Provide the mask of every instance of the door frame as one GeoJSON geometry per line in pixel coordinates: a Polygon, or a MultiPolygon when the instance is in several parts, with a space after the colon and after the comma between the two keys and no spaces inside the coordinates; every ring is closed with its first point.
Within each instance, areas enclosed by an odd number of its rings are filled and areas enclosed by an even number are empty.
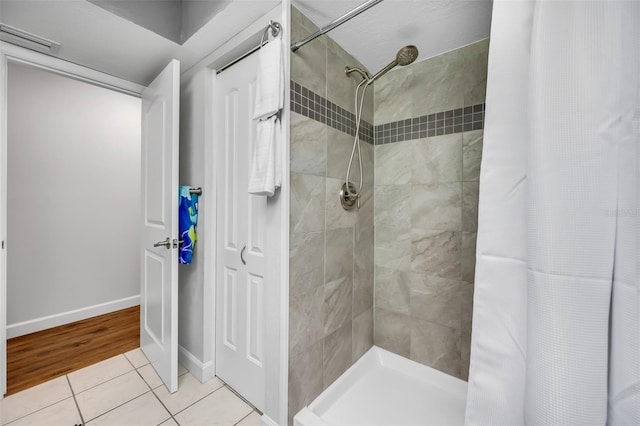
{"type": "MultiPolygon", "coordinates": [[[[18,63],[28,65],[81,81],[140,98],[145,87],[101,72],[8,43],[0,41],[0,183],[0,240],[5,241],[7,233],[7,116],[8,63],[18,63]]],[[[7,250],[0,248],[0,400],[2,400],[6,391],[7,366],[6,353],[7,284],[6,263],[6,256],[7,250]]]]}
{"type": "Polygon", "coordinates": [[[213,226],[207,224],[204,234],[207,260],[204,272],[204,293],[205,323],[203,329],[205,350],[211,351],[215,371],[216,336],[215,331],[215,296],[216,264],[217,254],[215,244],[217,232],[213,216],[218,199],[215,167],[218,148],[213,138],[213,128],[216,118],[213,114],[213,100],[216,93],[216,68],[226,65],[230,60],[246,52],[248,44],[253,39],[257,45],[270,18],[282,24],[281,41],[283,48],[285,92],[284,107],[281,113],[282,133],[282,162],[283,168],[282,185],[277,194],[279,207],[269,219],[272,224],[279,223],[278,235],[267,235],[268,239],[274,237],[278,238],[279,258],[271,264],[268,273],[276,275],[274,281],[279,284],[275,311],[267,320],[267,335],[277,340],[270,346],[266,343],[265,352],[271,355],[267,360],[266,392],[268,396],[265,411],[261,419],[263,425],[286,425],[288,421],[288,373],[289,351],[289,241],[290,169],[289,165],[290,87],[289,46],[291,42],[290,29],[291,0],[283,0],[280,4],[250,25],[185,73],[185,75],[203,65],[207,73],[204,104],[206,121],[204,130],[205,184],[209,195],[203,210],[207,212],[207,223],[212,222],[213,226]]]}

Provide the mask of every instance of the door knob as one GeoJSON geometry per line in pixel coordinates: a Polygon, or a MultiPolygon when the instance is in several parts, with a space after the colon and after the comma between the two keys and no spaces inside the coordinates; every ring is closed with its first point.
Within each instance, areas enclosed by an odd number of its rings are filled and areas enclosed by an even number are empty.
{"type": "Polygon", "coordinates": [[[167,237],[166,240],[154,243],[153,246],[154,247],[159,247],[163,246],[168,249],[172,248],[171,247],[171,242],[169,237],[167,237]]]}

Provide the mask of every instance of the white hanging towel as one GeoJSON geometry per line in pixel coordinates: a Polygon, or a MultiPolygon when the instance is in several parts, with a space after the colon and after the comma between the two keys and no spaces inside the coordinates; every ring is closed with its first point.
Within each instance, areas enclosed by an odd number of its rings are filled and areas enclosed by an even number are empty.
{"type": "Polygon", "coordinates": [[[252,155],[252,160],[249,178],[248,193],[256,195],[260,195],[273,196],[276,188],[280,187],[282,183],[282,168],[280,154],[280,123],[275,115],[257,123],[257,134],[252,155]]]}
{"type": "Polygon", "coordinates": [[[280,39],[276,39],[261,48],[258,53],[258,67],[257,84],[253,119],[261,119],[269,117],[276,113],[283,108],[284,102],[284,82],[283,65],[282,44],[280,39]]]}

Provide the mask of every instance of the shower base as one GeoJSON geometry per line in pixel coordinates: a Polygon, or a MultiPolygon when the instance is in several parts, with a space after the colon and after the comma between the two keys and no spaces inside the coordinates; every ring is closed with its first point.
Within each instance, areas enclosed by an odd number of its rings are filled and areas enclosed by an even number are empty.
{"type": "Polygon", "coordinates": [[[433,425],[464,425],[467,386],[466,382],[378,347],[374,346],[308,406],[302,409],[294,418],[294,426],[329,425],[351,426],[362,425],[370,426],[433,425]]]}

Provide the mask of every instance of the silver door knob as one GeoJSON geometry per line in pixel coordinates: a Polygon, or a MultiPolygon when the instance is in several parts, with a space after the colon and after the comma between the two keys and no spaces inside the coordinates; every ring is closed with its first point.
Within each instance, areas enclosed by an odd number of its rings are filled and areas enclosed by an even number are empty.
{"type": "Polygon", "coordinates": [[[154,247],[159,247],[163,246],[168,249],[172,248],[171,247],[171,242],[169,237],[167,237],[166,240],[154,243],[153,246],[154,247]]]}

